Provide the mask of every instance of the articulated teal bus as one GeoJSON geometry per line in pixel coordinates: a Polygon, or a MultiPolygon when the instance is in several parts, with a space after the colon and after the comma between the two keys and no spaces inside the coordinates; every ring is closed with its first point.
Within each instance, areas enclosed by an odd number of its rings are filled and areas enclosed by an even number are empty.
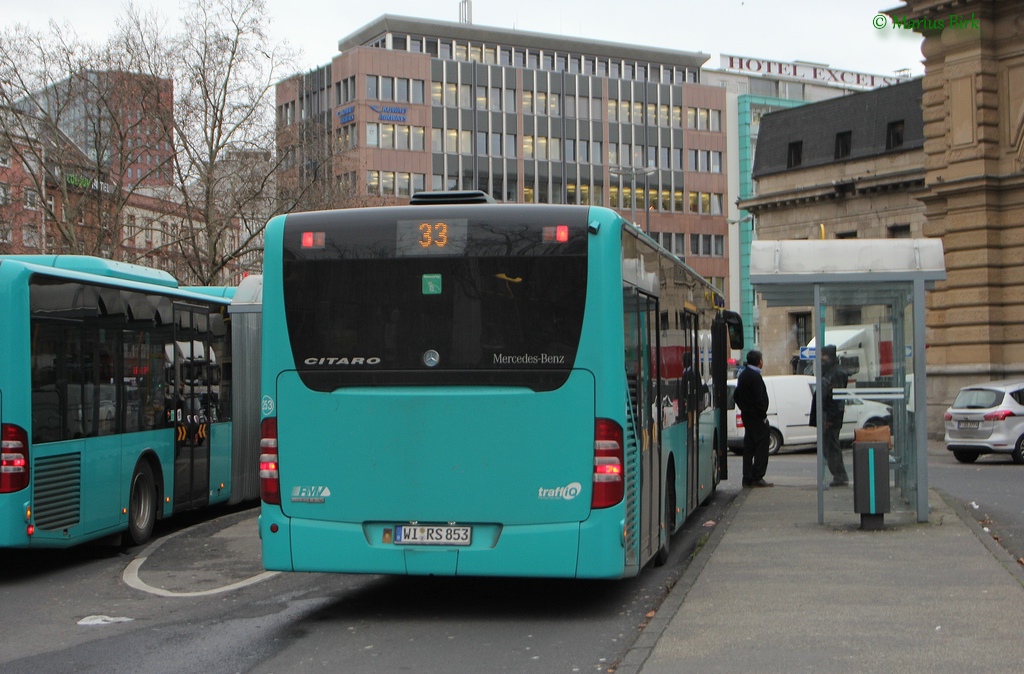
{"type": "Polygon", "coordinates": [[[2,425],[2,454],[0,458],[0,548],[56,548],[124,534],[136,545],[150,538],[157,518],[230,500],[233,478],[228,293],[183,290],[171,275],[139,266],[82,256],[0,256],[0,293],[5,314],[0,331],[0,421],[2,425]]]}
{"type": "Polygon", "coordinates": [[[715,490],[725,466],[724,395],[729,339],[741,339],[738,316],[725,310],[720,292],[612,210],[594,207],[496,204],[480,193],[428,193],[403,206],[289,214],[272,219],[266,231],[263,285],[263,320],[260,531],[264,564],[269,570],[404,574],[617,578],[636,574],[649,562],[665,561],[673,531],[715,490]]]}

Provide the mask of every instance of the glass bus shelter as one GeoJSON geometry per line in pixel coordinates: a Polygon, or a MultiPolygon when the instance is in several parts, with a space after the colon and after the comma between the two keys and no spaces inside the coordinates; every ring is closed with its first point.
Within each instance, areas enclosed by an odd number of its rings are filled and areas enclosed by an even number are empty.
{"type": "MultiPolygon", "coordinates": [[[[817,469],[818,521],[847,519],[853,512],[863,512],[863,499],[869,496],[873,508],[877,497],[884,495],[888,512],[928,522],[927,443],[927,422],[914,423],[915,410],[926,413],[925,358],[925,291],[946,277],[941,239],[842,239],[834,240],[767,240],[752,242],[750,283],[770,307],[811,307],[814,338],[800,348],[798,371],[815,375],[817,418],[822,419],[822,364],[819,345],[835,345],[839,363],[849,377],[847,388],[835,390],[836,398],[845,401],[846,413],[844,436],[849,436],[859,405],[872,404],[872,423],[879,426],[879,414],[888,414],[888,451],[870,452],[871,470],[886,477],[868,488],[868,479],[853,471],[854,458],[862,463],[867,442],[842,453],[851,487],[829,487],[832,478],[823,453],[824,423],[817,423],[817,469]]],[[[885,431],[875,430],[875,446],[885,431]]]]}

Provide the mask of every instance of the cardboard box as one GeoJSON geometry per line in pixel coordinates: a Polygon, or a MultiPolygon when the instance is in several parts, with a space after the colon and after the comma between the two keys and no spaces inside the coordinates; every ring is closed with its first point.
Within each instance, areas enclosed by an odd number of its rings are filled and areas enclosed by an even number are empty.
{"type": "Polygon", "coordinates": [[[855,429],[855,443],[863,442],[870,443],[887,442],[891,449],[892,443],[891,430],[889,426],[881,426],[879,427],[855,429]]]}

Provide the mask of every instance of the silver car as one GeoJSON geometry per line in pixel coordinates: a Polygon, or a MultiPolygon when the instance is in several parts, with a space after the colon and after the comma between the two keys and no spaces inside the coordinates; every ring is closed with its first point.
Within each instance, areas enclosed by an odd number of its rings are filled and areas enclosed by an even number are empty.
{"type": "Polygon", "coordinates": [[[956,459],[963,463],[973,463],[981,454],[996,453],[1009,453],[1016,464],[1024,464],[1024,379],[995,381],[961,388],[951,407],[945,411],[945,441],[947,449],[953,452],[956,459]]]}

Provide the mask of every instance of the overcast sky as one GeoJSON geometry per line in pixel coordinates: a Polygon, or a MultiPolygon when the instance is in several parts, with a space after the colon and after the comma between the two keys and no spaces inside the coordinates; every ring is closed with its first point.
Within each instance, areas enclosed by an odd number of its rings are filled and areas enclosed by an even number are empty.
{"type": "MultiPolygon", "coordinates": [[[[810,61],[849,71],[885,75],[907,68],[914,75],[923,74],[920,34],[893,28],[890,21],[879,30],[878,11],[902,5],[898,0],[639,0],[475,0],[472,5],[473,24],[705,53],[711,57],[704,67],[718,68],[721,53],[787,62],[810,61]]],[[[355,0],[266,0],[274,43],[285,41],[301,51],[300,69],[306,70],[329,62],[337,50],[337,41],[385,13],[458,22],[459,0],[385,0],[362,2],[355,0]]],[[[50,19],[71,24],[80,37],[101,41],[107,37],[113,17],[123,13],[124,3],[114,0],[47,0],[43,2],[4,0],[3,21],[8,28],[15,24],[27,24],[32,30],[44,30],[50,19]]],[[[177,30],[178,0],[135,0],[143,8],[158,7],[172,30],[177,30]]]]}

